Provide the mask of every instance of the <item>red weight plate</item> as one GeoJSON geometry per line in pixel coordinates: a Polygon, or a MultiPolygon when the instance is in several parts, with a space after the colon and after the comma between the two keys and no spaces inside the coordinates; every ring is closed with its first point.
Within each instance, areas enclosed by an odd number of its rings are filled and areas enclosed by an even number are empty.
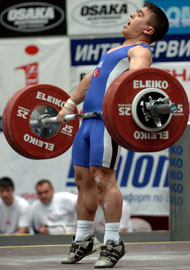
{"type": "Polygon", "coordinates": [[[3,132],[7,141],[14,151],[15,151],[19,154],[25,157],[32,159],[37,159],[35,158],[34,158],[27,153],[26,153],[20,149],[18,145],[15,142],[13,137],[12,136],[11,131],[9,127],[9,122],[12,120],[9,117],[11,106],[14,100],[16,99],[17,95],[21,93],[24,89],[22,89],[13,94],[13,95],[8,101],[4,109],[3,113],[2,122],[3,128],[3,132]]]}
{"type": "Polygon", "coordinates": [[[19,154],[21,154],[21,152],[15,147],[13,142],[12,141],[8,131],[8,127],[7,125],[8,121],[8,117],[9,103],[7,103],[5,108],[4,108],[2,120],[3,132],[7,141],[12,148],[19,154]]]}
{"type": "Polygon", "coordinates": [[[19,154],[27,158],[34,159],[40,159],[35,157],[34,157],[28,153],[27,153],[21,149],[17,143],[15,141],[13,136],[11,132],[10,123],[11,120],[12,122],[12,119],[10,119],[10,113],[12,106],[14,102],[17,97],[18,94],[21,94],[21,92],[25,91],[25,88],[23,88],[15,93],[8,101],[3,113],[3,130],[7,140],[10,145],[13,149],[14,150],[19,154]]]}
{"type": "MultiPolygon", "coordinates": [[[[31,126],[30,121],[31,115],[39,115],[42,109],[45,111],[49,109],[57,113],[63,106],[65,102],[69,97],[67,93],[61,89],[55,86],[46,84],[39,84],[26,87],[25,91],[19,94],[12,104],[10,112],[10,119],[13,120],[9,122],[10,124],[10,130],[15,142],[24,152],[37,159],[42,159],[53,158],[62,154],[69,149],[73,142],[76,133],[79,127],[79,120],[71,121],[64,126],[58,124],[54,124],[49,128],[44,128],[40,129],[40,134],[35,131],[31,126]]],[[[77,109],[75,109],[74,113],[78,113],[77,109]]]]}
{"type": "MultiPolygon", "coordinates": [[[[110,86],[107,91],[108,98],[103,100],[107,103],[102,105],[107,108],[107,114],[105,117],[109,118],[109,123],[112,130],[120,139],[115,141],[119,143],[122,141],[125,148],[129,146],[138,151],[149,152],[160,151],[167,148],[176,142],[182,135],[187,125],[189,114],[189,106],[186,93],[179,81],[165,71],[155,68],[146,68],[144,69],[127,71],[116,78],[110,86]],[[131,106],[135,96],[142,90],[148,88],[155,88],[160,89],[168,95],[172,103],[177,104],[178,108],[177,112],[173,113],[171,121],[165,128],[160,131],[146,131],[141,129],[135,122],[132,117],[131,106]]],[[[104,116],[104,109],[103,111],[103,118],[104,116]]]]}

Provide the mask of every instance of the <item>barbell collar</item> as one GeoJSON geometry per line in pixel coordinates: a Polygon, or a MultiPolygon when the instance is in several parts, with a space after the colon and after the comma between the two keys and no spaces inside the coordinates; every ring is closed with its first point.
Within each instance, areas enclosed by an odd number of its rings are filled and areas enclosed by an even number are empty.
{"type": "Polygon", "coordinates": [[[150,107],[150,111],[152,116],[157,118],[157,117],[161,117],[162,115],[169,114],[173,113],[177,111],[177,105],[175,103],[167,104],[168,103],[160,104],[155,103],[150,107]]]}

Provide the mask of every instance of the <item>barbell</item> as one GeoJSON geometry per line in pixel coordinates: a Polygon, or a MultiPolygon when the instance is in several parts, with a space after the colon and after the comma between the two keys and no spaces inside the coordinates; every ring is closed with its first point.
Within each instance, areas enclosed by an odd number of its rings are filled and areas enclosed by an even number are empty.
{"type": "Polygon", "coordinates": [[[179,81],[166,71],[156,68],[144,68],[146,69],[132,70],[124,72],[115,79],[108,88],[104,98],[101,112],[92,112],[79,114],[76,107],[73,114],[65,116],[64,120],[69,121],[63,125],[57,122],[57,115],[59,111],[64,105],[69,96],[65,91],[56,86],[48,84],[37,84],[26,87],[16,92],[8,101],[4,109],[2,120],[4,134],[11,147],[18,153],[26,158],[37,159],[44,159],[57,157],[67,151],[72,144],[76,133],[80,124],[78,119],[85,118],[102,117],[107,129],[114,141],[126,149],[137,152],[151,152],[160,151],[167,148],[175,143],[181,136],[185,130],[189,116],[189,105],[186,93],[179,81]]]}

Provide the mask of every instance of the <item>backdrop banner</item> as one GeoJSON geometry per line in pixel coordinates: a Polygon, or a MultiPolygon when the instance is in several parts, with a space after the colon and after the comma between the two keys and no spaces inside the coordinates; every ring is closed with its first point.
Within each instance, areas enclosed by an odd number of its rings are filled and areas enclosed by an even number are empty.
{"type": "MultiPolygon", "coordinates": [[[[78,39],[76,38],[71,40],[71,62],[72,66],[83,65],[96,65],[103,54],[108,50],[121,44],[125,41],[123,37],[105,37],[103,38],[92,38],[94,39],[88,38],[78,39]]],[[[190,34],[181,34],[177,35],[167,35],[161,40],[150,45],[153,57],[153,63],[158,62],[189,62],[190,56],[190,34]]]]}
{"type": "MultiPolygon", "coordinates": [[[[117,181],[123,196],[129,203],[131,207],[131,211],[133,215],[140,215],[167,216],[169,213],[169,202],[168,179],[168,150],[166,150],[154,153],[135,153],[122,148],[117,174],[117,181]]],[[[49,160],[31,160],[20,156],[8,146],[2,133],[0,134],[1,148],[1,162],[0,166],[1,176],[6,175],[10,176],[15,181],[16,191],[15,193],[25,198],[31,202],[36,198],[35,189],[35,185],[38,180],[46,178],[52,181],[56,191],[69,191],[77,193],[77,189],[74,180],[74,173],[71,160],[71,147],[67,152],[60,156],[49,160]]]]}
{"type": "Polygon", "coordinates": [[[0,11],[0,29],[1,37],[10,37],[8,38],[17,37],[24,37],[43,36],[62,35],[66,35],[66,6],[65,0],[60,1],[58,0],[33,1],[29,0],[1,0],[0,11]]]}
{"type": "Polygon", "coordinates": [[[125,23],[126,25],[131,12],[132,13],[137,11],[136,10],[141,8],[144,1],[142,0],[116,0],[118,1],[112,0],[97,0],[99,1],[94,0],[88,1],[90,0],[82,0],[78,1],[74,0],[67,0],[67,18],[68,34],[77,36],[78,35],[83,35],[106,34],[120,34],[125,23]]]}
{"type": "Polygon", "coordinates": [[[15,39],[0,39],[0,56],[1,60],[0,71],[1,82],[0,87],[0,115],[2,116],[3,109],[8,100],[14,92],[26,86],[38,83],[45,83],[52,84],[64,89],[65,91],[69,91],[70,87],[68,75],[69,74],[70,64],[69,52],[70,48],[69,39],[65,37],[49,38],[29,38],[25,39],[21,38],[15,39]]]}

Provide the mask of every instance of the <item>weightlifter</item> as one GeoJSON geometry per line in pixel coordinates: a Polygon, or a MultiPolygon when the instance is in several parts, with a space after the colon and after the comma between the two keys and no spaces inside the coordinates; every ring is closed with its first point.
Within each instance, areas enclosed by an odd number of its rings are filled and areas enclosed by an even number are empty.
{"type": "MultiPolygon", "coordinates": [[[[102,116],[96,118],[84,119],[75,137],[72,152],[72,156],[75,174],[75,179],[78,190],[77,217],[78,220],[75,240],[72,243],[69,255],[61,261],[64,264],[73,264],[95,251],[101,244],[101,249],[99,258],[93,267],[98,268],[112,268],[126,252],[124,244],[119,235],[119,224],[121,216],[122,202],[122,196],[116,182],[116,178],[115,174],[120,154],[120,147],[112,140],[105,127],[102,116]],[[92,234],[93,226],[93,222],[98,204],[98,192],[100,192],[103,201],[102,203],[106,222],[105,226],[104,241],[103,246],[92,234]]],[[[95,70],[85,76],[59,113],[57,118],[59,122],[63,121],[65,115],[72,114],[75,106],[84,101],[83,108],[83,112],[97,112],[102,111],[102,107],[103,101],[106,91],[113,80],[122,73],[130,69],[138,69],[150,67],[152,62],[152,55],[149,45],[155,41],[162,39],[167,32],[169,27],[168,19],[161,9],[152,3],[146,3],[143,7],[130,15],[128,22],[123,28],[122,33],[125,38],[124,43],[120,46],[113,48],[104,54],[100,60],[95,70]]]]}

